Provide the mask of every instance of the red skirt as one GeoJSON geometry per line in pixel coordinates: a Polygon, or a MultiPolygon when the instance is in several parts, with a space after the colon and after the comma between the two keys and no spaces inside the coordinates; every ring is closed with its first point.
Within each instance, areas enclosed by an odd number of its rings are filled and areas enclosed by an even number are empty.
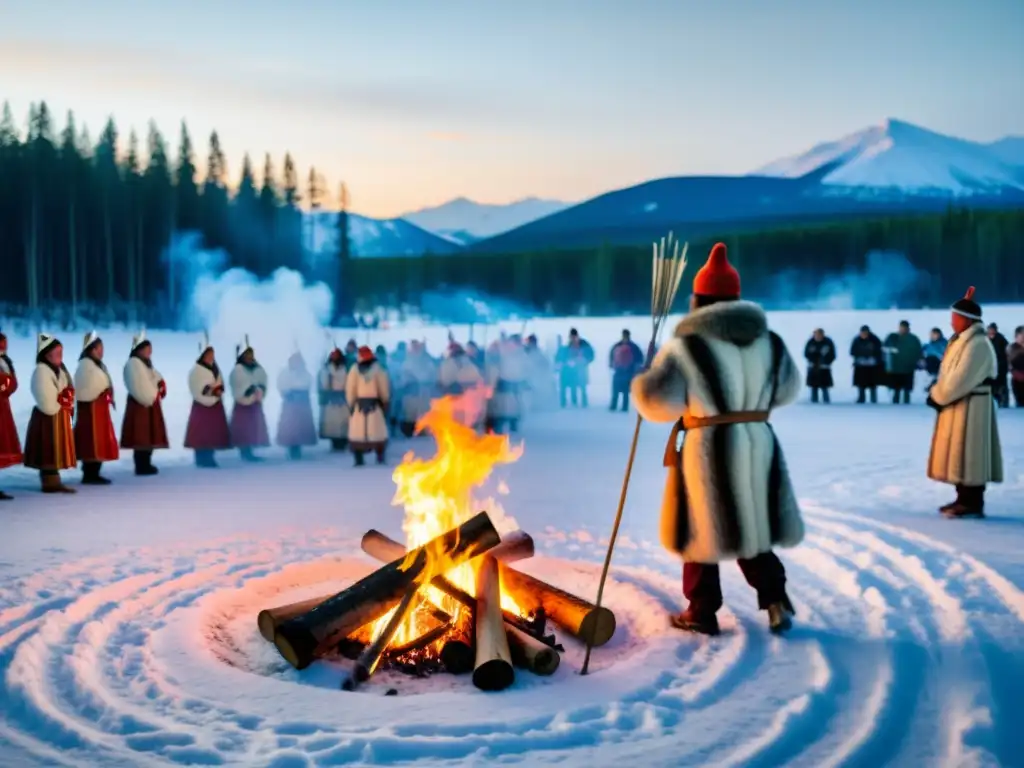
{"type": "Polygon", "coordinates": [[[120,455],[117,438],[111,415],[111,405],[102,398],[86,403],[78,402],[74,431],[76,456],[80,462],[97,463],[116,461],[120,455]]]}
{"type": "Polygon", "coordinates": [[[23,464],[23,455],[16,425],[14,421],[12,411],[8,397],[0,395],[0,469],[23,464]]]}
{"type": "Polygon", "coordinates": [[[224,450],[231,447],[231,438],[223,402],[219,401],[214,406],[204,406],[194,400],[187,424],[184,446],[189,449],[202,450],[224,450]]]}
{"type": "Polygon", "coordinates": [[[120,446],[127,450],[153,450],[170,448],[160,398],[157,398],[152,406],[148,407],[143,406],[133,398],[128,396],[122,427],[121,440],[120,446]]]}
{"type": "Polygon", "coordinates": [[[245,405],[236,403],[233,408],[230,426],[231,443],[234,447],[245,448],[266,447],[270,445],[269,432],[261,402],[245,405]]]}
{"type": "Polygon", "coordinates": [[[31,469],[57,471],[75,467],[77,461],[75,447],[75,441],[70,413],[62,408],[55,416],[47,416],[34,407],[31,415],[25,441],[24,454],[24,465],[31,469]]]}

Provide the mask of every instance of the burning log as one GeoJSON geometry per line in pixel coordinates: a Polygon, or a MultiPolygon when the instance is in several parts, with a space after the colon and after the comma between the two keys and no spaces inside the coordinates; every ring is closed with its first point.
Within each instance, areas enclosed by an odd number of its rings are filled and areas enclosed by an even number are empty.
{"type": "MultiPolygon", "coordinates": [[[[614,614],[605,607],[598,608],[592,603],[512,568],[499,559],[502,586],[518,605],[531,612],[540,612],[578,639],[586,641],[589,632],[594,631],[593,647],[602,646],[611,639],[616,627],[614,614]]],[[[363,551],[378,560],[388,563],[405,551],[401,544],[375,530],[370,530],[364,536],[361,544],[363,551]]],[[[431,584],[468,608],[474,605],[474,598],[442,576],[434,579],[431,584]]],[[[527,621],[505,612],[506,623],[537,637],[527,621]]]]}
{"type": "Polygon", "coordinates": [[[449,638],[442,647],[439,658],[444,668],[448,673],[456,675],[466,674],[474,670],[475,663],[475,654],[472,646],[465,634],[460,634],[449,638]]]}
{"type": "Polygon", "coordinates": [[[404,644],[392,647],[388,649],[387,655],[394,658],[399,658],[409,653],[423,649],[440,639],[451,630],[451,623],[436,624],[437,625],[404,644]]]}
{"type": "Polygon", "coordinates": [[[431,558],[441,556],[452,568],[498,545],[500,538],[486,512],[481,512],[458,527],[432,540],[425,545],[395,559],[306,613],[279,624],[275,634],[275,645],[282,656],[296,669],[302,669],[353,631],[381,617],[402,600],[402,596],[419,579],[431,558]]]}
{"type": "Polygon", "coordinates": [[[475,662],[472,680],[474,685],[481,690],[494,691],[504,690],[514,682],[514,671],[500,605],[501,593],[498,563],[493,557],[485,556],[478,567],[476,583],[477,603],[474,619],[475,629],[475,662]]]}
{"type": "Polygon", "coordinates": [[[384,629],[361,654],[355,665],[351,674],[343,680],[341,686],[343,690],[354,691],[358,685],[368,680],[376,670],[384,653],[406,616],[417,602],[418,585],[413,584],[406,592],[384,629]]]}
{"type": "Polygon", "coordinates": [[[501,564],[500,568],[501,584],[514,601],[525,610],[536,610],[542,608],[547,618],[580,640],[586,642],[592,633],[594,648],[603,645],[611,639],[616,627],[615,616],[607,607],[600,607],[536,578],[501,564]]]}
{"type": "Polygon", "coordinates": [[[536,638],[513,627],[505,627],[512,660],[515,665],[528,670],[540,676],[548,676],[553,674],[560,665],[560,654],[553,648],[545,644],[536,638]]]}
{"type": "MultiPolygon", "coordinates": [[[[388,562],[403,556],[406,551],[402,544],[371,528],[362,538],[361,546],[364,552],[379,561],[388,562]]],[[[533,542],[530,536],[520,531],[507,536],[503,542],[488,552],[497,551],[506,558],[511,557],[516,560],[527,557],[526,552],[533,553],[533,542]],[[506,546],[505,541],[511,542],[506,546]]],[[[473,610],[476,606],[476,598],[450,581],[442,575],[432,578],[431,585],[435,587],[468,609],[473,610]]],[[[503,617],[506,624],[514,627],[543,641],[543,621],[539,627],[527,619],[503,610],[503,617]]]]}

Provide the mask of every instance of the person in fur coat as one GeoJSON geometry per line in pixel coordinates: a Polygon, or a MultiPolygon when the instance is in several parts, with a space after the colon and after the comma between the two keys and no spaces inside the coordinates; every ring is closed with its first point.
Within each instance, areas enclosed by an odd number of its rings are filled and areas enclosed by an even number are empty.
{"type": "Polygon", "coordinates": [[[319,437],[330,441],[332,451],[337,452],[347,450],[350,409],[345,397],[346,382],[349,368],[348,359],[342,351],[335,346],[319,374],[319,390],[320,422],[319,437]]]}
{"type": "Polygon", "coordinates": [[[936,383],[931,387],[927,404],[937,412],[927,471],[929,479],[956,486],[957,498],[939,509],[947,517],[983,517],[986,484],[1003,482],[1003,466],[993,391],[998,370],[995,352],[982,323],[982,309],[973,299],[974,290],[971,286],[963,298],[953,303],[951,324],[955,334],[949,340],[936,383]]]}
{"type": "Polygon", "coordinates": [[[236,349],[236,363],[229,376],[229,382],[234,402],[230,424],[231,443],[239,449],[242,459],[250,462],[259,460],[252,449],[266,447],[270,445],[269,433],[263,407],[263,401],[267,391],[268,377],[264,368],[256,360],[247,335],[242,343],[236,349]]]}
{"type": "Polygon", "coordinates": [[[115,405],[112,380],[103,361],[104,345],[97,333],[93,331],[86,335],[74,378],[77,406],[74,428],[76,455],[82,465],[83,485],[108,485],[111,481],[100,474],[103,463],[117,460],[120,454],[111,412],[115,405]]]}
{"type": "Polygon", "coordinates": [[[200,356],[190,372],[188,382],[193,401],[187,425],[184,446],[195,451],[195,462],[197,467],[214,468],[218,466],[215,460],[215,451],[226,450],[231,447],[231,437],[223,401],[225,387],[221,372],[215,358],[215,351],[207,339],[200,346],[200,356]]]}
{"type": "Polygon", "coordinates": [[[483,377],[479,370],[469,358],[461,345],[454,341],[449,344],[448,352],[439,369],[439,381],[444,395],[457,398],[453,411],[454,416],[459,423],[472,428],[478,427],[485,407],[485,397],[483,393],[483,377]]]}
{"type": "Polygon", "coordinates": [[[131,351],[123,372],[127,395],[121,434],[121,448],[133,451],[135,474],[141,476],[150,476],[158,474],[158,469],[151,463],[154,450],[169,449],[165,420],[162,411],[162,403],[167,393],[166,383],[161,374],[154,367],[152,361],[152,346],[142,330],[138,336],[133,337],[131,351]]]}
{"type": "Polygon", "coordinates": [[[277,383],[283,402],[277,427],[277,444],[287,448],[290,459],[300,459],[302,446],[315,446],[318,441],[317,431],[314,421],[310,391],[313,385],[313,380],[299,351],[295,351],[289,359],[287,367],[280,372],[277,383]]]}
{"type": "MultiPolygon", "coordinates": [[[[18,433],[9,399],[17,391],[18,381],[14,365],[8,354],[8,341],[6,336],[0,331],[0,470],[22,464],[24,458],[18,433]]],[[[0,501],[11,500],[12,496],[0,490],[0,501]]]]}
{"type": "Polygon", "coordinates": [[[348,438],[350,447],[353,453],[356,467],[365,464],[365,454],[371,451],[376,453],[378,465],[385,463],[389,433],[387,417],[391,394],[388,374],[369,347],[359,347],[356,364],[347,373],[346,398],[350,406],[350,416],[348,438]]]}
{"type": "Polygon", "coordinates": [[[486,430],[490,432],[500,432],[506,429],[511,433],[517,432],[522,415],[522,391],[527,381],[529,366],[529,360],[524,350],[520,336],[514,335],[502,340],[498,353],[492,357],[488,367],[488,385],[493,389],[487,408],[486,430]]]}
{"type": "Polygon", "coordinates": [[[75,489],[64,486],[59,471],[75,467],[77,462],[72,421],[75,399],[75,391],[72,376],[63,362],[63,347],[55,337],[41,333],[38,338],[36,363],[30,386],[35,404],[30,419],[25,440],[24,465],[39,471],[43,493],[76,493],[75,489]]]}
{"type": "Polygon", "coordinates": [[[438,368],[422,343],[414,340],[410,343],[408,353],[398,369],[396,376],[401,383],[401,402],[398,417],[400,430],[405,437],[412,437],[415,431],[415,426],[419,419],[428,412],[431,400],[437,396],[438,368]]]}
{"type": "Polygon", "coordinates": [[[638,411],[645,420],[675,424],[664,458],[669,474],[662,510],[661,535],[663,546],[683,557],[683,589],[689,607],[671,620],[677,628],[712,635],[720,631],[716,615],[723,602],[718,563],[735,559],[749,584],[757,591],[759,608],[767,611],[770,629],[776,633],[790,628],[793,608],[787,595],[785,569],[772,548],[796,546],[803,538],[804,526],[779,442],[768,420],[772,410],[796,401],[801,389],[801,375],[781,338],[770,330],[762,307],[740,299],[740,276],[728,261],[725,244],[718,243],[694,280],[690,311],[654,358],[651,368],[635,378],[631,389],[638,411]],[[681,450],[676,448],[680,432],[684,437],[681,450]]]}

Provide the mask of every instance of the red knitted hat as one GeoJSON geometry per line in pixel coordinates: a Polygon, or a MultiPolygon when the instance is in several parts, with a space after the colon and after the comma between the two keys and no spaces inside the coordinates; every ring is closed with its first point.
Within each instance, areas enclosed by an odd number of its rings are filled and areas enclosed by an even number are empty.
{"type": "Polygon", "coordinates": [[[357,358],[358,362],[370,362],[376,359],[372,349],[367,346],[362,346],[358,348],[357,358]]]}
{"type": "Polygon", "coordinates": [[[713,246],[706,264],[696,273],[693,284],[693,293],[697,295],[717,298],[732,299],[739,298],[741,294],[741,285],[739,272],[728,262],[726,244],[718,243],[713,246]]]}

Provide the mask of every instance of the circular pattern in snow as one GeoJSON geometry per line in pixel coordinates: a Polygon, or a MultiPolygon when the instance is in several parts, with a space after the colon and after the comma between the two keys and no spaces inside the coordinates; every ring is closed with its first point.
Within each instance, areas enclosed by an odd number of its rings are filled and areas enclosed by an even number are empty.
{"type": "MultiPolygon", "coordinates": [[[[1000,670],[1012,661],[990,636],[1024,629],[1024,595],[980,562],[916,533],[826,510],[809,509],[807,544],[786,555],[798,626],[784,639],[771,637],[735,566],[722,568],[730,610],[722,611],[723,636],[709,640],[669,630],[664,614],[678,607],[679,565],[652,546],[623,541],[608,594],[621,628],[609,646],[595,650],[592,675],[576,675],[583,649],[568,640],[562,667],[549,679],[520,674],[513,689],[493,695],[477,691],[462,678],[415,680],[397,698],[381,695],[394,683],[374,680],[358,693],[338,692],[339,670],[320,664],[298,674],[256,632],[257,610],[354,580],[374,566],[357,556],[358,543],[326,532],[267,541],[238,537],[187,549],[144,549],[104,558],[81,560],[5,584],[0,599],[0,668],[4,673],[0,750],[6,764],[77,765],[203,764],[293,766],[474,762],[607,764],[633,759],[638,765],[725,764],[884,764],[895,755],[908,764],[995,762],[1012,756],[1015,734],[997,716],[1014,710],[1016,691],[1001,684],[1000,670]]],[[[592,591],[600,565],[539,557],[523,569],[585,596],[592,591]]],[[[603,545],[579,536],[572,545],[577,554],[596,559],[603,545]]],[[[540,549],[557,553],[567,536],[551,530],[539,539],[540,549]]]]}

